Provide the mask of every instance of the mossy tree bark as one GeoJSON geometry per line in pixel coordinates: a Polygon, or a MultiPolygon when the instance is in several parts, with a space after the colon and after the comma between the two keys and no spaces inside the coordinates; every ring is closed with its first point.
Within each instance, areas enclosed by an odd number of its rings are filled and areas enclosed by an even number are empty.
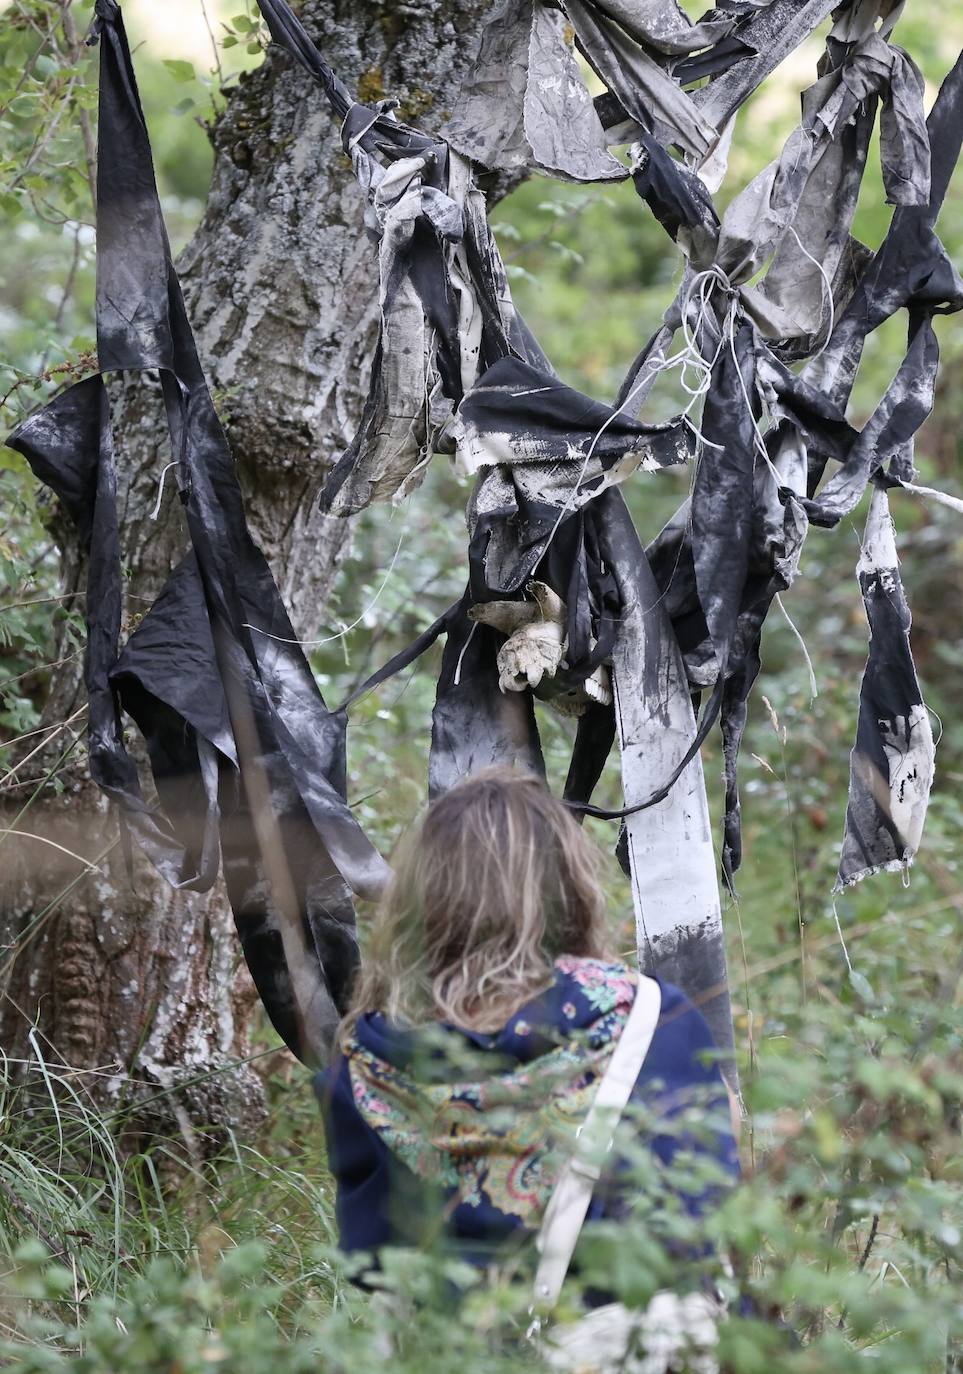
{"type": "MultiPolygon", "coordinates": [[[[240,83],[213,131],[215,163],[206,212],[179,266],[202,357],[234,450],[254,533],[269,558],[299,633],[309,636],[324,619],[324,605],[351,533],[347,524],[320,516],[315,501],[323,473],[351,435],[364,397],[376,315],[375,252],[361,231],[361,201],[322,93],[284,54],[270,52],[263,66],[240,83]]],[[[135,853],[129,875],[113,816],[85,775],[81,742],[59,768],[56,783],[37,784],[83,724],[80,716],[23,770],[24,784],[6,800],[5,827],[38,792],[15,826],[31,836],[4,836],[0,867],[0,1043],[14,1060],[44,1055],[52,1064],[109,1071],[86,1080],[101,1097],[137,1096],[139,1085],[194,1084],[153,1104],[146,1126],[174,1130],[184,1111],[195,1125],[248,1127],[264,1109],[259,1080],[251,1068],[222,1069],[245,1054],[254,992],[240,962],[230,911],[221,886],[202,896],[171,891],[135,853]]],[[[400,101],[401,115],[431,125],[441,119],[475,50],[486,0],[433,0],[393,5],[364,0],[305,0],[301,16],[343,78],[369,101],[389,93],[400,101]]],[[[188,544],[181,510],[171,483],[156,521],[151,514],[168,451],[156,389],[143,382],[119,388],[117,425],[120,510],[129,622],[145,609],[188,544]]],[[[73,718],[85,701],[78,657],[63,665],[53,684],[44,722],[50,725],[73,718]]],[[[57,510],[50,512],[63,553],[64,592],[82,592],[86,568],[57,510]]]]}

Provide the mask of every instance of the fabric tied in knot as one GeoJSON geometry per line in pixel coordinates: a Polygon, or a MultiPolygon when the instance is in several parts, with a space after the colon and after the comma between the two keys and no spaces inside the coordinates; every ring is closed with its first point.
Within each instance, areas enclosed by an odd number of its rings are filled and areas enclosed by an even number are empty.
{"type": "Polygon", "coordinates": [[[105,23],[115,23],[120,13],[120,7],[116,0],[96,0],[94,17],[85,40],[86,46],[95,46],[101,36],[105,23]]]}

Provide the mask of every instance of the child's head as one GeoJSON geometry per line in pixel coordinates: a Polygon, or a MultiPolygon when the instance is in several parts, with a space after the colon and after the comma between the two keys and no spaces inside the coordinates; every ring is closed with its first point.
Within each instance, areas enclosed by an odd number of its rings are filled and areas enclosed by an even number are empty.
{"type": "Polygon", "coordinates": [[[553,959],[561,954],[598,955],[603,953],[603,899],[598,880],[599,851],[565,808],[536,777],[493,767],[470,777],[431,804],[420,826],[404,837],[394,860],[394,874],[367,946],[354,997],[353,1013],[379,1009],[395,1020],[416,1024],[436,1017],[480,1030],[496,1030],[518,1006],[550,984],[553,959]]]}

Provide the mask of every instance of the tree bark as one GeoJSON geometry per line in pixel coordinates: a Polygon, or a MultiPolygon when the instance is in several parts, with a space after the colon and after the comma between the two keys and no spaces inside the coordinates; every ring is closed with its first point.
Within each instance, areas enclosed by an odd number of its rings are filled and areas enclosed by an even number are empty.
{"type": "MultiPolygon", "coordinates": [[[[309,636],[324,622],[324,608],[350,535],[349,523],[319,515],[315,500],[324,472],[346,443],[360,414],[376,321],[376,258],[361,228],[361,199],[321,91],[285,55],[270,51],[262,67],[241,81],[212,132],[216,161],[204,218],[178,265],[213,395],[233,445],[254,535],[267,555],[299,633],[309,636]]],[[[247,1128],[264,1112],[260,1080],[249,1066],[224,1069],[248,1052],[247,1031],[255,996],[241,961],[222,885],[203,895],[173,892],[136,853],[129,873],[114,818],[85,775],[81,743],[18,820],[17,815],[83,723],[80,717],[26,765],[1,819],[36,838],[0,836],[0,1042],[9,1056],[108,1072],[84,1077],[86,1085],[101,1100],[136,1098],[142,1084],[185,1087],[154,1101],[142,1121],[152,1129],[175,1129],[185,1112],[194,1126],[247,1128]]],[[[355,0],[307,0],[301,17],[339,73],[366,101],[395,96],[403,119],[439,124],[475,51],[485,0],[426,0],[401,5],[355,0]]],[[[172,482],[167,488],[156,520],[151,515],[169,450],[156,387],[139,379],[117,388],[118,496],[130,625],[147,608],[189,542],[172,482]]],[[[43,723],[52,726],[80,712],[85,700],[78,657],[54,680],[43,723]]],[[[86,573],[73,536],[53,512],[62,550],[65,593],[82,592],[86,573]]]]}

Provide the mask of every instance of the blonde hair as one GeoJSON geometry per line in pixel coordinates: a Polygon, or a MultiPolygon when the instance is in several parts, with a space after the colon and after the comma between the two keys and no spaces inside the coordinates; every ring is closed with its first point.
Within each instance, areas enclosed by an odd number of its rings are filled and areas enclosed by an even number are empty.
{"type": "Polygon", "coordinates": [[[550,986],[554,959],[562,954],[604,957],[604,902],[598,878],[600,853],[563,804],[554,799],[539,779],[504,768],[488,768],[462,782],[431,804],[420,826],[401,840],[394,861],[394,872],[369,939],[341,1036],[346,1039],[360,1013],[380,1010],[396,1023],[416,1025],[439,1019],[480,1031],[497,1031],[521,1004],[550,986]]]}

